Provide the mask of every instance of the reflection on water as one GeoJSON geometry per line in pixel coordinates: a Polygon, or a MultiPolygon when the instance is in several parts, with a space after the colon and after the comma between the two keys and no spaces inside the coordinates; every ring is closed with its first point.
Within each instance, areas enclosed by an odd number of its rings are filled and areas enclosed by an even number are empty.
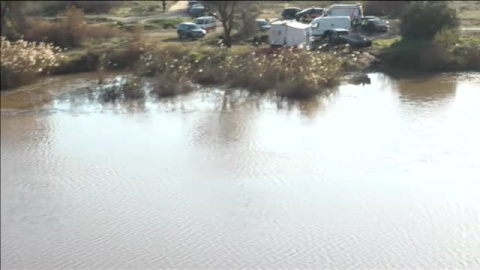
{"type": "Polygon", "coordinates": [[[436,76],[423,76],[411,79],[399,79],[396,83],[396,87],[400,94],[400,100],[407,102],[416,102],[423,103],[421,102],[450,101],[455,95],[457,85],[457,81],[453,78],[444,75],[436,76]]]}
{"type": "Polygon", "coordinates": [[[222,90],[209,89],[159,102],[148,99],[135,102],[99,103],[95,91],[88,91],[91,81],[76,77],[51,79],[49,92],[45,83],[2,95],[1,138],[1,269],[69,269],[252,268],[363,268],[480,269],[480,176],[479,79],[471,74],[396,79],[380,74],[369,74],[371,85],[343,85],[330,97],[300,103],[253,95],[240,91],[227,94],[222,90]],[[32,91],[49,98],[50,102],[30,101],[32,91]]]}

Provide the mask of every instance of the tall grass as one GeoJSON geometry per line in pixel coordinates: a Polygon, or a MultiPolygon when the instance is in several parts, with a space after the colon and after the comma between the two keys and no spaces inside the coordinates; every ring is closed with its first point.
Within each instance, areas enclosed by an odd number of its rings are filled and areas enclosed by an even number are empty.
{"type": "Polygon", "coordinates": [[[3,90],[25,84],[35,79],[38,75],[43,73],[49,67],[57,66],[61,49],[50,44],[42,43],[28,42],[24,40],[19,40],[15,42],[8,41],[5,37],[1,37],[1,89],[3,90]]]}
{"type": "Polygon", "coordinates": [[[335,84],[340,74],[345,57],[328,53],[286,50],[280,50],[269,53],[264,53],[250,49],[239,51],[206,47],[198,47],[194,48],[176,45],[165,45],[152,52],[147,52],[137,64],[137,73],[149,76],[156,76],[158,82],[156,88],[158,93],[168,96],[180,92],[185,92],[185,86],[193,82],[206,85],[221,85],[238,88],[243,88],[257,92],[275,91],[278,96],[293,98],[308,98],[320,94],[328,92],[329,87],[335,84]]]}

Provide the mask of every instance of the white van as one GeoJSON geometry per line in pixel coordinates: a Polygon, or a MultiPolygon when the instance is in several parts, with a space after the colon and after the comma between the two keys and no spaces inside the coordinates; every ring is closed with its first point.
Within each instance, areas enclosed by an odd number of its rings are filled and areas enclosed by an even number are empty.
{"type": "Polygon", "coordinates": [[[315,19],[311,22],[309,26],[310,32],[310,36],[315,40],[319,40],[328,37],[332,32],[332,30],[338,30],[349,31],[351,28],[351,20],[349,16],[336,16],[334,17],[319,17],[315,19]]]}
{"type": "Polygon", "coordinates": [[[327,11],[325,16],[349,16],[353,21],[354,19],[358,22],[360,22],[363,16],[363,9],[361,4],[334,4],[329,7],[327,11]]]}
{"type": "Polygon", "coordinates": [[[200,27],[208,32],[209,31],[215,30],[216,26],[216,21],[214,17],[208,16],[203,16],[205,17],[200,17],[195,19],[194,22],[196,24],[200,26],[200,27]]]}

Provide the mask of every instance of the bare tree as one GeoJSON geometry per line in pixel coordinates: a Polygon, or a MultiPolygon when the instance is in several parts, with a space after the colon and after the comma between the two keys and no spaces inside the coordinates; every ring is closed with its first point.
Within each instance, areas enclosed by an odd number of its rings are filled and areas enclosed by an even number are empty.
{"type": "Polygon", "coordinates": [[[232,30],[236,27],[240,25],[241,15],[244,10],[253,5],[254,5],[254,1],[199,1],[204,5],[208,11],[212,12],[216,18],[220,21],[224,30],[224,40],[223,42],[227,48],[230,48],[232,44],[232,30]]]}

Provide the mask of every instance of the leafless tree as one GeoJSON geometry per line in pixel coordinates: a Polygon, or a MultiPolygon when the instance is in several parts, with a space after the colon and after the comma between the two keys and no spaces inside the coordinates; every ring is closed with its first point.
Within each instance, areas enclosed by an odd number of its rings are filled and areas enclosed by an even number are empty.
{"type": "Polygon", "coordinates": [[[243,12],[255,3],[252,1],[199,1],[204,5],[208,11],[212,12],[216,18],[220,21],[224,30],[224,38],[223,42],[227,48],[230,48],[232,44],[232,30],[241,25],[242,13],[243,12]]]}

